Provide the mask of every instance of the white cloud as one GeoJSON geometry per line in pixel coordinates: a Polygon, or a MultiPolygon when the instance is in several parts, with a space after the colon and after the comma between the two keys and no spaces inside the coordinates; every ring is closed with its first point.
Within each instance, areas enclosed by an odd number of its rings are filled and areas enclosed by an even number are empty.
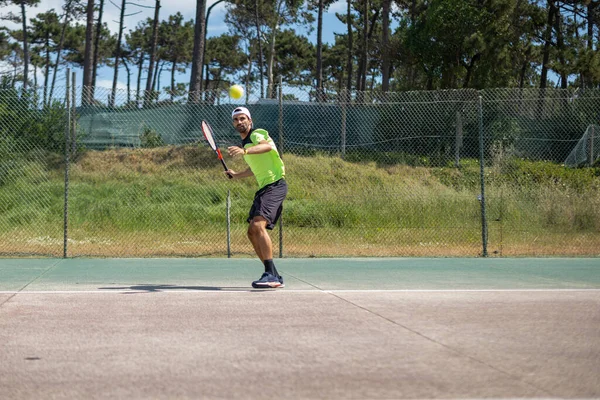
{"type": "MultiPolygon", "coordinates": [[[[98,87],[111,89],[112,87],[113,82],[112,80],[104,79],[99,79],[101,80],[97,80],[96,85],[98,87]]],[[[117,90],[126,90],[127,88],[127,84],[119,81],[117,83],[117,90]]]]}
{"type": "Polygon", "coordinates": [[[346,13],[347,9],[347,1],[343,0],[339,0],[329,6],[328,11],[330,13],[346,13]]]}
{"type": "Polygon", "coordinates": [[[1,75],[8,74],[12,74],[12,72],[14,68],[8,63],[4,61],[0,61],[0,73],[1,75]]]}
{"type": "MultiPolygon", "coordinates": [[[[125,33],[135,29],[138,23],[154,16],[154,10],[155,0],[132,0],[127,7],[124,23],[125,27],[125,33]],[[145,6],[144,8],[133,5],[138,4],[145,6]]],[[[177,12],[181,12],[185,21],[195,20],[196,10],[196,2],[191,0],[171,0],[162,2],[159,16],[160,20],[164,20],[177,12]]],[[[222,1],[212,8],[209,18],[207,30],[209,37],[216,36],[228,32],[229,28],[224,22],[228,2],[222,1]]],[[[345,28],[335,17],[335,12],[346,13],[346,0],[338,0],[329,7],[325,17],[328,21],[324,33],[324,42],[334,42],[333,31],[341,31],[345,28]]],[[[121,0],[112,1],[105,1],[103,19],[113,34],[118,33],[121,0]]],[[[27,17],[30,19],[41,13],[54,9],[58,14],[62,13],[62,6],[65,0],[41,0],[37,7],[27,7],[27,17]]],[[[20,14],[20,6],[11,5],[2,8],[0,15],[5,15],[9,12],[20,14]]],[[[5,26],[11,29],[20,29],[21,25],[4,21],[5,26]]],[[[207,0],[207,9],[215,4],[219,0],[207,0]]],[[[313,41],[315,35],[304,33],[313,41]]],[[[85,24],[85,16],[78,22],[85,24]]],[[[304,28],[299,27],[297,32],[302,33],[304,28]]]]}
{"type": "MultiPolygon", "coordinates": [[[[26,7],[26,15],[28,20],[30,20],[40,13],[44,13],[49,11],[53,9],[58,15],[62,15],[62,7],[64,3],[64,0],[42,0],[38,5],[30,7],[26,7]]],[[[2,8],[2,12],[0,14],[3,16],[12,13],[16,15],[21,16],[21,7],[17,5],[12,5],[12,4],[2,8]]],[[[7,21],[3,21],[7,28],[12,29],[22,29],[22,25],[20,23],[18,24],[7,21]]]]}
{"type": "MultiPolygon", "coordinates": [[[[184,21],[195,20],[196,12],[196,2],[188,0],[169,0],[171,1],[161,3],[161,8],[159,11],[159,20],[166,20],[169,16],[179,12],[183,15],[184,21]]],[[[144,6],[149,6],[152,8],[141,7],[137,7],[131,4],[126,8],[126,14],[136,14],[125,17],[124,21],[125,33],[135,29],[139,23],[149,18],[154,18],[154,10],[155,0],[149,0],[143,1],[139,0],[135,2],[144,6]]],[[[207,29],[209,35],[219,35],[227,31],[228,27],[224,24],[225,10],[225,2],[221,2],[212,9],[209,18],[209,25],[207,29]]],[[[106,22],[111,32],[117,33],[119,28],[120,8],[107,1],[103,15],[103,21],[106,22]]],[[[207,3],[207,8],[214,4],[217,0],[212,0],[207,3]]],[[[121,4],[117,0],[116,4],[121,4]]]]}
{"type": "MultiPolygon", "coordinates": [[[[139,22],[154,16],[155,0],[136,0],[127,5],[124,23],[126,32],[135,28],[139,22]],[[145,7],[138,7],[133,4],[139,4],[145,7]]],[[[196,11],[196,2],[189,0],[171,0],[162,2],[159,16],[160,20],[164,20],[179,11],[186,21],[195,19],[196,11]]],[[[118,33],[121,0],[105,1],[102,21],[107,23],[112,33],[118,33]]],[[[209,20],[208,32],[227,32],[227,27],[224,23],[227,2],[221,2],[212,8],[209,20]]],[[[58,14],[62,13],[63,0],[43,0],[36,6],[26,8],[28,20],[36,15],[54,9],[58,14]]],[[[339,12],[345,10],[346,0],[339,0],[329,7],[329,12],[339,12]]],[[[20,16],[20,6],[10,5],[2,8],[1,15],[5,15],[11,12],[20,16]]],[[[9,29],[19,29],[21,25],[4,21],[9,29]]],[[[218,0],[207,0],[207,9],[215,4],[218,0]]],[[[80,22],[85,22],[85,15],[80,22]]]]}

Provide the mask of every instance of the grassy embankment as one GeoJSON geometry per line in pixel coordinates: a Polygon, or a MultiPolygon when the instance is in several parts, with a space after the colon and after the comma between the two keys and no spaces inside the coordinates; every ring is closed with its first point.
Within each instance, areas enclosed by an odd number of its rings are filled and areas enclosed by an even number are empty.
{"type": "MultiPolygon", "coordinates": [[[[289,256],[476,256],[481,250],[481,210],[479,200],[479,165],[465,159],[461,168],[412,167],[405,165],[380,165],[375,162],[350,162],[327,156],[300,157],[289,154],[285,159],[290,190],[284,213],[284,255],[289,256]]],[[[245,218],[256,187],[253,179],[228,181],[211,152],[191,146],[152,149],[116,150],[84,153],[70,168],[69,233],[69,254],[104,256],[193,256],[226,254],[226,206],[228,189],[231,195],[231,240],[234,256],[251,255],[252,251],[245,237],[245,218]]],[[[513,160],[509,162],[498,162],[486,170],[489,255],[600,255],[600,179],[597,169],[569,169],[550,163],[513,160]]],[[[62,255],[64,171],[58,159],[48,156],[41,161],[13,161],[0,177],[0,254],[41,254],[62,255]]],[[[231,168],[244,168],[243,161],[229,161],[231,168]]],[[[272,237],[278,250],[278,233],[276,229],[272,237]]]]}

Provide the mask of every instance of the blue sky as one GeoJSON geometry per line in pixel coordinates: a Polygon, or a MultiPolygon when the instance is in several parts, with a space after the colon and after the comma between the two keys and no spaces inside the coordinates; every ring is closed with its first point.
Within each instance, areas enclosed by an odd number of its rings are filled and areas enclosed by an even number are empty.
{"type": "MultiPolygon", "coordinates": [[[[334,43],[334,33],[345,33],[346,27],[335,16],[336,12],[346,13],[346,0],[339,0],[332,5],[324,16],[324,22],[323,41],[327,43],[334,43]]],[[[131,0],[130,4],[126,10],[126,14],[138,13],[125,18],[126,31],[135,28],[139,21],[153,17],[155,0],[131,0]],[[133,3],[152,8],[135,7],[133,3]]],[[[192,0],[169,0],[161,2],[160,19],[165,19],[179,11],[184,15],[185,20],[194,19],[196,2],[192,0]]],[[[209,37],[216,36],[228,32],[228,28],[224,21],[226,11],[224,1],[214,7],[209,17],[207,33],[209,37]]],[[[109,26],[110,30],[115,34],[118,29],[118,22],[120,11],[113,3],[120,4],[119,0],[105,1],[105,9],[103,19],[109,26]]],[[[28,19],[33,18],[36,14],[53,9],[59,14],[64,0],[42,0],[38,6],[27,9],[28,19]]],[[[112,78],[113,72],[111,68],[101,68],[97,80],[97,86],[112,88],[112,78]]],[[[316,42],[316,32],[309,33],[307,29],[299,27],[295,31],[308,37],[312,42],[316,42]]],[[[4,15],[9,12],[20,14],[20,8],[13,6],[3,8],[0,14],[4,15]]],[[[126,76],[124,70],[119,72],[119,87],[126,88],[126,76]]],[[[20,26],[2,21],[5,25],[12,29],[20,28],[20,26]]],[[[168,82],[168,72],[163,72],[162,82],[168,82]]],[[[81,82],[81,70],[76,70],[78,81],[81,82]]],[[[208,0],[207,8],[217,1],[218,0],[208,0]]],[[[182,82],[186,80],[190,69],[186,75],[181,76],[182,82]]],[[[80,22],[85,24],[85,19],[80,22]]]]}

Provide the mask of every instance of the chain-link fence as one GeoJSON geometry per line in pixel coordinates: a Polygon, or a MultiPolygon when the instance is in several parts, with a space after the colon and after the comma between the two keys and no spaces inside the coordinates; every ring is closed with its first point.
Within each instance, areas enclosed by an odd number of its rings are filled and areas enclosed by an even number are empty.
{"type": "MultiPolygon", "coordinates": [[[[36,92],[25,93],[12,89],[0,89],[0,254],[7,256],[35,255],[144,257],[151,256],[250,256],[254,254],[246,235],[246,219],[256,187],[254,179],[228,181],[218,160],[202,139],[200,121],[210,121],[221,148],[242,143],[231,123],[231,110],[240,103],[249,106],[255,126],[269,130],[285,162],[289,193],[281,222],[271,235],[276,256],[293,257],[364,256],[546,256],[551,255],[598,256],[600,252],[600,171],[597,162],[600,110],[600,91],[587,91],[514,89],[437,91],[398,93],[324,93],[317,100],[314,91],[280,85],[274,99],[263,99],[251,93],[239,101],[231,100],[224,91],[205,92],[190,102],[188,94],[141,97],[126,91],[114,93],[97,87],[92,104],[81,104],[81,88],[55,88],[60,100],[46,101],[36,92]],[[564,163],[583,141],[585,156],[564,163]]],[[[242,159],[227,159],[230,169],[246,169],[242,159]]]]}

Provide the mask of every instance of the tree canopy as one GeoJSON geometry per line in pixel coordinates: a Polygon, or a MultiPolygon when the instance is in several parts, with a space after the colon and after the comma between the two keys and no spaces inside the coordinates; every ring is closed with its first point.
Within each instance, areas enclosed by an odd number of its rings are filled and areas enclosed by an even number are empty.
{"type": "MultiPolygon", "coordinates": [[[[207,89],[223,88],[236,81],[260,89],[261,96],[271,97],[280,78],[288,84],[338,91],[342,88],[391,91],[466,88],[574,86],[586,88],[600,87],[600,2],[585,0],[410,0],[345,0],[348,12],[338,12],[337,18],[349,28],[346,32],[336,32],[335,43],[321,43],[322,16],[334,2],[330,0],[222,0],[228,12],[225,20],[230,32],[210,39],[195,32],[195,20],[184,21],[183,14],[161,15],[158,25],[158,40],[153,51],[152,38],[154,21],[150,18],[125,31],[122,44],[117,46],[117,33],[109,31],[105,22],[98,26],[103,8],[95,4],[95,23],[86,22],[83,10],[88,2],[83,0],[65,0],[60,15],[53,10],[35,14],[37,1],[0,0],[0,5],[19,4],[22,13],[4,16],[20,23],[21,29],[1,28],[0,33],[0,56],[3,78],[25,87],[35,85],[51,93],[56,71],[67,65],[84,66],[85,37],[94,37],[95,54],[100,54],[97,64],[124,66],[129,74],[137,77],[137,96],[141,95],[140,86],[144,71],[153,70],[158,82],[163,72],[170,72],[169,83],[160,88],[151,76],[153,90],[167,90],[174,96],[186,88],[185,79],[198,56],[195,49],[203,50],[202,88],[207,89]],[[317,29],[317,43],[313,43],[303,33],[317,29]],[[155,63],[150,66],[151,53],[155,63]],[[37,74],[44,75],[38,82],[37,74]]],[[[203,11],[207,8],[205,0],[196,0],[203,11]]]]}

